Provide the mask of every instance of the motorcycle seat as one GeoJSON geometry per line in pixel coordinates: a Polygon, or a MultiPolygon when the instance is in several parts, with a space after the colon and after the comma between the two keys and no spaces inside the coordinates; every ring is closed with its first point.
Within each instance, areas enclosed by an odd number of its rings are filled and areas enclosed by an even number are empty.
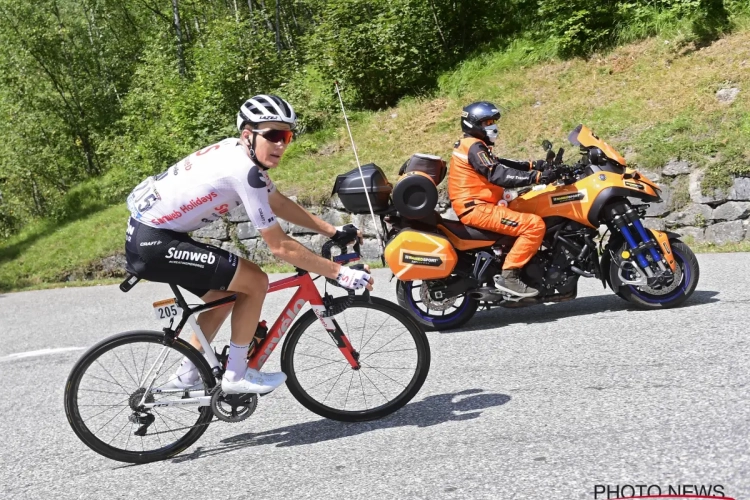
{"type": "Polygon", "coordinates": [[[469,226],[457,221],[443,219],[440,223],[442,225],[457,237],[463,240],[478,240],[494,242],[503,237],[504,235],[490,231],[476,228],[469,226]]]}

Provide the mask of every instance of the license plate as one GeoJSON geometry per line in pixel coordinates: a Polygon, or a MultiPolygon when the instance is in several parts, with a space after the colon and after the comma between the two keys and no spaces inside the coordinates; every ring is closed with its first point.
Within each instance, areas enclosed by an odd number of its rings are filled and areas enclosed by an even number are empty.
{"type": "Polygon", "coordinates": [[[182,310],[176,303],[176,299],[172,298],[170,299],[162,300],[153,303],[153,306],[156,319],[161,320],[169,320],[175,318],[180,318],[182,315],[182,310]]]}

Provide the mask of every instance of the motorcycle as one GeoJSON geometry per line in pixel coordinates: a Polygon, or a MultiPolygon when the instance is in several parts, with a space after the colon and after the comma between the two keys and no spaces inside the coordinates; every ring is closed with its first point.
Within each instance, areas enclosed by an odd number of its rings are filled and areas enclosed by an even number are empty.
{"type": "Polygon", "coordinates": [[[375,164],[363,165],[361,175],[356,169],[338,177],[334,189],[347,209],[354,213],[377,213],[387,241],[382,259],[397,277],[397,301],[427,330],[443,330],[459,327],[471,319],[480,306],[514,308],[576,299],[579,278],[595,278],[623,299],[638,307],[652,309],[677,307],[691,296],[699,281],[699,267],[695,255],[676,233],[645,228],[642,222],[649,204],[661,201],[659,186],[629,166],[621,155],[584,125],[579,125],[569,135],[568,140],[580,149],[581,157],[574,165],[564,165],[562,147],[555,156],[550,141],[544,141],[549,168],[558,170],[560,179],[552,184],[524,188],[514,193],[506,189],[507,206],[515,211],[538,214],[545,221],[546,231],[541,248],[521,271],[522,281],[539,290],[538,296],[522,299],[498,290],[492,278],[501,272],[503,261],[516,238],[467,226],[457,221],[444,219],[435,210],[438,197],[437,186],[446,174],[445,162],[437,156],[415,155],[401,168],[399,179],[393,187],[375,164]],[[607,226],[603,235],[599,230],[601,225],[607,226]]]}

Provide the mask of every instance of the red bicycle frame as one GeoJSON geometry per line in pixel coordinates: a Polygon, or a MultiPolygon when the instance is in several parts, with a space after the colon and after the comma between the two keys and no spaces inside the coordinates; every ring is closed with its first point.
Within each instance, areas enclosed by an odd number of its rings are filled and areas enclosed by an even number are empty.
{"type": "Polygon", "coordinates": [[[299,287],[277,320],[273,324],[264,340],[256,347],[254,352],[248,361],[248,367],[259,370],[270,356],[285,334],[304,305],[309,302],[314,312],[353,369],[359,369],[360,365],[356,357],[355,351],[347,337],[332,318],[325,316],[325,307],[321,295],[307,272],[303,274],[282,279],[269,284],[268,293],[274,292],[293,287],[299,287]]]}

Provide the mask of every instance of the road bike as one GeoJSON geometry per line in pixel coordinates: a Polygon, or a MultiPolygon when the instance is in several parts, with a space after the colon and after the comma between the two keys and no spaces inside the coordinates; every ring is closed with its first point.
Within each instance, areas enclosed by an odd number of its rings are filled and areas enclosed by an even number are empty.
{"type": "MultiPolygon", "coordinates": [[[[237,300],[235,295],[200,305],[189,305],[176,285],[170,284],[174,298],[153,303],[157,316],[170,318],[170,325],[161,331],[131,331],[113,335],[90,348],[73,367],[66,384],[64,399],[66,416],[75,433],[91,449],[110,459],[132,463],[146,463],[166,459],[180,453],[198,440],[210,424],[217,421],[238,422],[247,418],[257,409],[257,394],[224,394],[220,382],[226,364],[227,346],[220,353],[213,350],[197,323],[194,314],[210,309],[227,306],[237,300]],[[170,385],[183,358],[191,360],[201,379],[192,387],[180,389],[170,385]],[[179,336],[186,324],[190,325],[203,349],[203,354],[179,336]]],[[[321,295],[308,272],[298,269],[295,275],[270,283],[268,294],[297,286],[296,292],[270,329],[260,322],[248,359],[248,367],[260,370],[285,335],[280,362],[290,393],[307,409],[326,418],[347,422],[360,422],[381,418],[401,408],[415,396],[425,381],[430,365],[430,349],[424,330],[397,305],[366,292],[359,296],[349,289],[347,296],[335,298],[326,292],[321,295]],[[312,307],[294,321],[307,302],[312,307]]],[[[138,282],[137,277],[129,275],[120,287],[126,292],[138,282]]],[[[356,253],[337,256],[333,259],[346,264],[360,257],[356,253]]],[[[330,257],[331,242],[327,242],[322,252],[330,257]]]]}

